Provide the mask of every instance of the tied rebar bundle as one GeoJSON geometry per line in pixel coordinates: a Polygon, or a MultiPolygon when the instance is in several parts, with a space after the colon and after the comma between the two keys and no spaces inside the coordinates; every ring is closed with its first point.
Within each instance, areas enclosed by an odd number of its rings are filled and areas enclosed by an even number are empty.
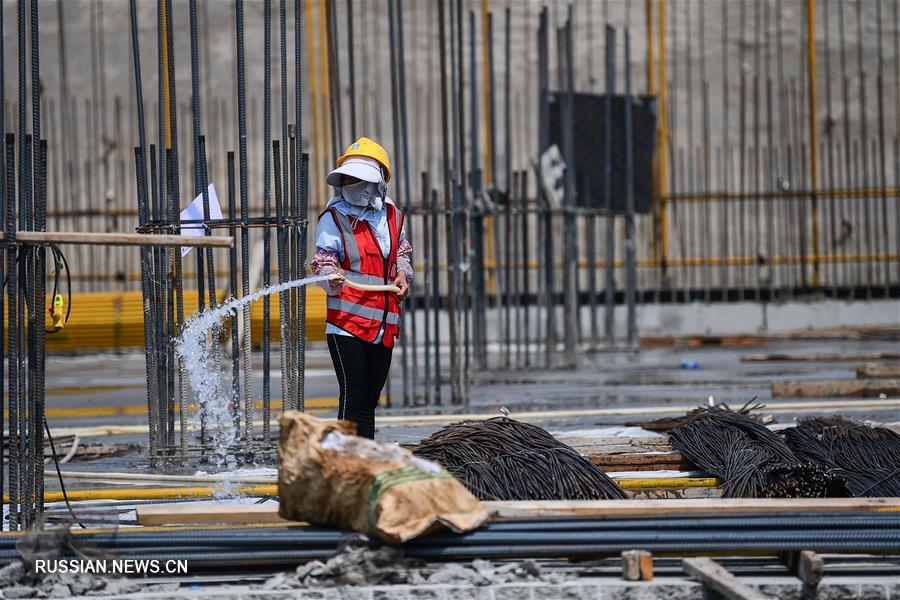
{"type": "Polygon", "coordinates": [[[723,403],[710,406],[700,406],[679,417],[672,417],[643,421],[630,421],[625,424],[629,426],[638,427],[647,430],[662,433],[669,433],[674,429],[686,424],[698,415],[711,412],[730,412],[746,416],[762,424],[773,422],[773,417],[767,416],[752,413],[766,407],[759,403],[754,403],[755,397],[734,412],[728,405],[723,403]]]}
{"type": "Polygon", "coordinates": [[[420,442],[413,450],[414,455],[440,463],[481,500],[554,500],[625,499],[627,494],[601,470],[572,448],[560,442],[542,428],[504,417],[499,417],[481,421],[466,421],[446,426],[420,442]]]}
{"type": "Polygon", "coordinates": [[[722,497],[824,497],[832,484],[833,476],[815,461],[807,460],[793,452],[784,439],[745,414],[723,410],[710,410],[697,412],[684,424],[672,430],[670,436],[671,445],[697,466],[724,480],[722,497]]]}
{"type": "Polygon", "coordinates": [[[838,417],[824,419],[805,419],[800,421],[796,427],[786,429],[781,432],[788,446],[802,459],[816,464],[827,472],[840,486],[831,495],[847,495],[857,497],[900,497],[900,435],[886,428],[873,428],[838,417]]]}

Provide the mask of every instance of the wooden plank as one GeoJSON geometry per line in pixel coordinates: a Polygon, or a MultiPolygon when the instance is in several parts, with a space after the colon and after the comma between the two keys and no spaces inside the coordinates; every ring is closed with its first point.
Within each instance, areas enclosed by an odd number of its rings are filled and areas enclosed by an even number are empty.
{"type": "Polygon", "coordinates": [[[208,503],[186,504],[169,504],[138,506],[136,510],[138,524],[146,526],[151,526],[181,524],[235,524],[280,523],[289,522],[278,515],[278,501],[271,500],[260,504],[238,504],[234,503],[222,504],[208,503]]]}
{"type": "Polygon", "coordinates": [[[662,453],[613,454],[588,454],[587,458],[594,464],[606,472],[639,471],[655,471],[664,470],[687,471],[695,469],[680,453],[662,453]]]}
{"type": "Polygon", "coordinates": [[[562,501],[516,501],[484,502],[485,508],[496,513],[499,518],[528,518],[548,515],[589,517],[598,516],[656,516],[702,514],[738,514],[757,513],[855,511],[871,512],[888,511],[900,511],[900,498],[841,498],[777,499],[694,498],[685,499],[562,501]]]}
{"type": "Polygon", "coordinates": [[[771,598],[739,581],[736,577],[710,558],[702,557],[686,558],[682,560],[682,568],[689,575],[702,583],[704,587],[715,592],[727,600],[770,600],[771,598]]]}
{"type": "Polygon", "coordinates": [[[857,378],[900,378],[900,364],[887,364],[870,363],[857,366],[857,378]]]}
{"type": "Polygon", "coordinates": [[[621,552],[623,580],[631,581],[653,581],[653,563],[652,554],[646,551],[633,550],[621,552]]]}
{"type": "Polygon", "coordinates": [[[772,382],[772,397],[813,397],[817,398],[840,397],[854,397],[867,398],[900,395],[900,379],[886,379],[882,380],[812,380],[778,381],[772,382]]]}
{"type": "Polygon", "coordinates": [[[789,571],[793,574],[806,586],[814,588],[818,585],[824,575],[824,562],[822,558],[814,552],[810,551],[787,551],[785,552],[779,552],[779,556],[789,571]]]}
{"type": "MultiPolygon", "coordinates": [[[[900,511],[900,498],[766,499],[743,499],[696,498],[692,499],[565,501],[513,501],[483,502],[484,506],[500,520],[546,516],[579,516],[584,517],[621,516],[666,516],[700,514],[726,514],[852,511],[874,512],[885,511],[900,511]]],[[[142,525],[188,524],[271,523],[285,522],[278,515],[278,502],[273,500],[261,504],[209,503],[148,505],[137,507],[138,523],[142,525]]]]}
{"type": "Polygon", "coordinates": [[[640,346],[645,348],[678,346],[693,347],[713,345],[738,346],[761,345],[772,341],[787,340],[835,340],[858,339],[878,339],[889,340],[900,339],[900,325],[890,324],[888,325],[860,326],[848,326],[813,329],[795,330],[762,334],[730,335],[703,335],[693,334],[665,335],[644,335],[640,337],[640,346]]]}
{"type": "Polygon", "coordinates": [[[855,353],[807,354],[778,353],[768,354],[746,354],[741,357],[741,362],[831,362],[854,361],[895,360],[900,360],[900,353],[893,353],[884,352],[880,353],[855,353]]]}
{"type": "MultiPolygon", "coordinates": [[[[161,246],[174,247],[185,246],[229,248],[234,244],[232,236],[205,236],[161,235],[130,233],[72,232],[55,232],[17,231],[16,236],[17,243],[42,244],[46,243],[115,246],[161,246]]],[[[5,241],[5,234],[0,232],[0,241],[5,241]]]]}

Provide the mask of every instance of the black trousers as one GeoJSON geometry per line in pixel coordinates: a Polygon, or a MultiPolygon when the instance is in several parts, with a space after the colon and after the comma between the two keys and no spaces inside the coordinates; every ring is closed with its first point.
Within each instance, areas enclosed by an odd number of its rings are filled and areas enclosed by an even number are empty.
{"type": "Polygon", "coordinates": [[[356,422],[359,436],[374,439],[374,413],[390,369],[392,349],[380,344],[369,343],[352,336],[327,334],[327,341],[340,390],[338,418],[356,422]]]}

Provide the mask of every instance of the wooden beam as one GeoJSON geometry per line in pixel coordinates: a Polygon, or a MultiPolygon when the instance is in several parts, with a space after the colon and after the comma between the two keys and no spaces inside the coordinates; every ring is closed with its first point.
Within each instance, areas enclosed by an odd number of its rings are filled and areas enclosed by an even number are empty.
{"type": "Polygon", "coordinates": [[[712,559],[704,557],[682,559],[682,568],[689,575],[703,584],[704,588],[714,591],[726,600],[771,600],[771,597],[767,596],[743,583],[712,559]]]}
{"type": "Polygon", "coordinates": [[[788,551],[784,552],[779,552],[779,557],[785,564],[789,571],[793,574],[806,586],[814,588],[818,585],[824,575],[824,562],[822,558],[814,552],[810,551],[788,551]]]}
{"type": "Polygon", "coordinates": [[[880,352],[878,353],[865,353],[799,354],[781,353],[759,354],[746,354],[741,357],[741,362],[830,362],[853,361],[899,360],[900,360],[900,353],[880,352]]]}
{"type": "Polygon", "coordinates": [[[818,398],[841,397],[854,397],[867,398],[900,395],[900,379],[866,380],[812,380],[778,381],[772,382],[772,397],[809,397],[818,398]]]}
{"type": "Polygon", "coordinates": [[[547,515],[588,517],[597,516],[645,516],[652,513],[655,517],[696,514],[728,515],[752,513],[859,511],[867,512],[892,511],[900,512],[900,498],[835,498],[783,499],[692,498],[686,499],[642,500],[634,499],[625,500],[555,501],[489,501],[483,503],[488,510],[496,513],[499,518],[530,518],[547,515]]]}
{"type": "MultiPolygon", "coordinates": [[[[178,247],[183,246],[225,248],[233,246],[234,241],[231,236],[205,236],[161,235],[130,233],[67,232],[17,231],[15,240],[20,243],[33,244],[44,244],[48,243],[61,244],[93,245],[112,246],[155,246],[178,247]]],[[[5,241],[5,234],[0,232],[0,241],[5,241]]]]}
{"type": "Polygon", "coordinates": [[[858,366],[857,373],[857,378],[896,378],[900,379],[900,364],[886,364],[869,363],[858,366]]]}
{"type": "Polygon", "coordinates": [[[674,452],[670,453],[639,453],[617,454],[586,454],[591,463],[599,467],[604,471],[609,473],[627,471],[656,471],[663,470],[688,471],[696,469],[679,453],[674,452]]]}
{"type": "Polygon", "coordinates": [[[622,570],[623,578],[628,581],[653,581],[653,562],[652,553],[645,551],[633,550],[621,552],[622,562],[622,570]]]}
{"type": "Polygon", "coordinates": [[[238,504],[232,503],[224,504],[206,503],[184,504],[169,504],[138,506],[136,510],[138,524],[145,526],[151,526],[181,524],[245,524],[282,523],[289,522],[278,515],[278,501],[272,500],[259,504],[238,504]]]}
{"type": "MultiPolygon", "coordinates": [[[[495,514],[496,519],[515,519],[545,516],[579,516],[583,517],[602,516],[619,517],[652,515],[656,517],[697,514],[736,515],[751,513],[824,512],[840,511],[861,512],[900,511],[900,498],[766,499],[695,498],[693,499],[565,501],[513,501],[483,502],[486,509],[495,514]]],[[[278,502],[273,500],[260,504],[225,504],[207,503],[150,505],[137,507],[139,525],[176,523],[210,524],[215,523],[260,523],[283,522],[278,516],[278,502]]]]}

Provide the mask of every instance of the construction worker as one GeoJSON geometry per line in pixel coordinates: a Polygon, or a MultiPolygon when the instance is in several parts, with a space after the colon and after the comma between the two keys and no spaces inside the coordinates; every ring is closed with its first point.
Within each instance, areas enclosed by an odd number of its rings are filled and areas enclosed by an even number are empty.
{"type": "Polygon", "coordinates": [[[316,234],[316,252],[310,266],[315,275],[334,275],[333,279],[321,284],[327,294],[326,338],[340,389],[338,418],[356,422],[359,436],[374,439],[374,413],[389,371],[393,346],[399,334],[400,305],[408,294],[413,272],[410,260],[411,248],[404,235],[404,215],[386,194],[391,172],[387,151],[373,140],[362,137],[347,148],[325,180],[336,191],[319,218],[316,234]],[[396,286],[400,292],[365,291],[346,285],[346,281],[359,284],[396,286]]]}

